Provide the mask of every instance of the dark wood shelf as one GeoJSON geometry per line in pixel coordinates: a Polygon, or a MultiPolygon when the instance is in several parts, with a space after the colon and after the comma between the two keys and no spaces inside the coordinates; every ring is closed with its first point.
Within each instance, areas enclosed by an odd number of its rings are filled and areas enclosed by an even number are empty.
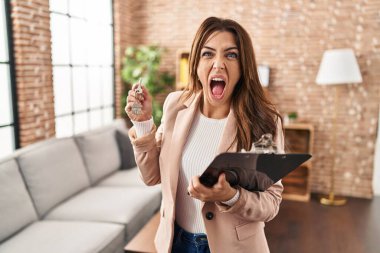
{"type": "MultiPolygon", "coordinates": [[[[283,198],[288,200],[305,201],[309,201],[310,197],[310,171],[312,167],[311,159],[303,164],[283,178],[282,182],[284,186],[283,198]]],[[[286,153],[312,153],[313,141],[314,129],[311,124],[299,123],[293,123],[295,124],[284,125],[285,133],[285,149],[286,153]]]]}

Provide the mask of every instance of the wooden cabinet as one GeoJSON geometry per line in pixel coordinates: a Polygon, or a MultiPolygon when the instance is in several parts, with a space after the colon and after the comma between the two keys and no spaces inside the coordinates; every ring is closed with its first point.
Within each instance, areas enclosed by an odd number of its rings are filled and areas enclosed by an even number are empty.
{"type": "MultiPolygon", "coordinates": [[[[283,198],[285,199],[301,201],[308,201],[310,198],[310,172],[312,168],[312,164],[311,160],[309,160],[303,164],[283,178],[282,182],[284,186],[283,198]]],[[[313,126],[309,124],[293,123],[295,124],[289,124],[284,126],[285,130],[285,153],[307,153],[312,154],[314,130],[313,126]]]]}

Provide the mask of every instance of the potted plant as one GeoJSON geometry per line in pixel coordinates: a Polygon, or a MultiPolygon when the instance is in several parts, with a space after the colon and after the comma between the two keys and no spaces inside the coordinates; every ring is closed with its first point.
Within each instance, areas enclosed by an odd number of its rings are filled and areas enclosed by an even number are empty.
{"type": "Polygon", "coordinates": [[[153,45],[147,46],[144,45],[135,47],[133,46],[129,47],[125,50],[125,54],[123,62],[122,74],[122,79],[126,86],[124,90],[122,106],[123,110],[123,115],[125,115],[124,108],[126,104],[126,99],[128,91],[133,83],[136,83],[141,78],[144,85],[149,91],[153,99],[153,118],[157,127],[160,123],[162,115],[162,104],[158,103],[156,99],[157,95],[173,85],[174,81],[174,77],[167,72],[163,72],[159,71],[161,56],[164,51],[162,48],[153,45]]]}
{"type": "Polygon", "coordinates": [[[288,114],[288,118],[290,123],[293,123],[297,120],[298,116],[297,112],[289,112],[288,114]]]}

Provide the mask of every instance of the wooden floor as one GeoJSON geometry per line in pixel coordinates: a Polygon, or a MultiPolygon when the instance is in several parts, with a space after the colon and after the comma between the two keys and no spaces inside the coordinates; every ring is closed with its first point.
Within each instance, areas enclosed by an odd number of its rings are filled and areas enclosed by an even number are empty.
{"type": "Polygon", "coordinates": [[[278,216],[273,220],[265,225],[266,234],[271,252],[276,253],[380,253],[380,197],[376,197],[372,200],[350,198],[345,206],[338,207],[324,206],[318,203],[317,196],[313,196],[310,202],[283,201],[278,216]]]}
{"type": "Polygon", "coordinates": [[[156,251],[154,243],[154,239],[160,220],[160,214],[158,211],[148,222],[135,236],[132,240],[128,242],[124,249],[124,253],[156,253],[156,251]]]}

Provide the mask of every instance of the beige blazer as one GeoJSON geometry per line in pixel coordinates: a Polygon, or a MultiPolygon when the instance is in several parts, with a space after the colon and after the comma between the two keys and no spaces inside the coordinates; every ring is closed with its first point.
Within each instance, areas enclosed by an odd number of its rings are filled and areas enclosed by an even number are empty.
{"type": "MultiPolygon", "coordinates": [[[[143,181],[148,185],[153,185],[161,183],[163,200],[160,210],[161,218],[155,240],[156,249],[160,253],[167,253],[171,252],[174,233],[175,207],[180,161],[186,140],[195,115],[199,109],[200,93],[183,103],[178,101],[182,92],[175,92],[170,94],[165,101],[163,119],[158,131],[155,127],[150,133],[137,139],[135,129],[131,128],[129,134],[133,144],[136,161],[143,181]]],[[[242,253],[258,253],[269,252],[269,250],[264,232],[264,223],[274,218],[278,212],[282,196],[283,187],[280,181],[264,192],[250,192],[241,188],[239,200],[231,207],[212,202],[205,202],[202,208],[202,213],[211,252],[216,253],[231,253],[235,252],[242,253]]],[[[232,109],[228,116],[226,125],[218,149],[218,153],[229,151],[236,151],[236,144],[231,146],[236,133],[235,118],[232,109]]],[[[277,145],[283,151],[283,138],[282,131],[278,131],[277,145]]]]}

